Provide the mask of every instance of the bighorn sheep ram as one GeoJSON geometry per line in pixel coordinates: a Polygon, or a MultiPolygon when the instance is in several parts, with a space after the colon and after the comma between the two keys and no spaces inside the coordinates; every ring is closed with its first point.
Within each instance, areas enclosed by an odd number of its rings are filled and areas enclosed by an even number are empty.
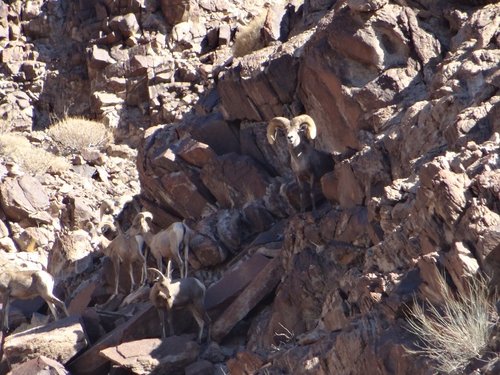
{"type": "Polygon", "coordinates": [[[276,135],[278,128],[286,133],[288,145],[288,151],[290,155],[290,165],[296,179],[299,188],[301,211],[305,211],[304,198],[304,191],[308,186],[313,209],[315,212],[314,185],[325,172],[333,169],[333,161],[330,155],[315,149],[310,141],[316,138],[317,130],[314,120],[308,115],[304,114],[295,117],[290,120],[284,117],[275,117],[268,123],[267,130],[267,139],[270,144],[274,144],[276,140],[276,135]]]}
{"type": "Polygon", "coordinates": [[[190,277],[180,279],[172,281],[169,268],[167,271],[167,276],[163,275],[160,271],[154,268],[148,268],[160,277],[154,284],[150,291],[149,297],[152,304],[157,308],[162,326],[162,337],[167,337],[167,332],[165,322],[165,315],[166,315],[168,326],[170,333],[174,333],[172,322],[172,309],[186,308],[190,310],[199,327],[198,342],[201,342],[203,331],[205,324],[208,326],[208,341],[210,336],[210,319],[204,307],[204,302],[206,289],[202,282],[196,278],[190,277]]]}
{"type": "MultiPolygon", "coordinates": [[[[148,227],[147,231],[141,233],[152,254],[156,260],[158,269],[163,270],[162,260],[167,258],[167,268],[170,269],[170,264],[172,259],[176,262],[180,270],[181,278],[187,277],[188,271],[188,262],[190,241],[193,234],[192,230],[184,222],[175,222],[165,229],[155,234],[151,232],[149,224],[143,225],[143,228],[148,227]],[[184,259],[181,257],[184,251],[184,259]]],[[[143,216],[146,221],[152,221],[153,217],[150,212],[142,212],[143,216]]]]}
{"type": "Polygon", "coordinates": [[[43,298],[48,305],[51,312],[55,319],[58,319],[56,306],[59,307],[68,317],[68,313],[65,304],[53,294],[54,283],[54,279],[48,272],[41,270],[23,270],[11,269],[0,272],[0,294],[3,295],[3,309],[1,325],[1,331],[10,329],[8,319],[10,298],[25,299],[30,299],[39,296],[43,298]]]}
{"type": "Polygon", "coordinates": [[[133,264],[138,262],[141,266],[141,286],[144,282],[146,274],[146,259],[143,253],[144,240],[141,233],[148,231],[142,227],[144,220],[142,213],[138,213],[134,219],[131,226],[126,232],[118,231],[118,234],[103,251],[104,255],[108,256],[111,260],[113,264],[115,275],[115,285],[114,292],[110,297],[110,299],[118,294],[120,271],[122,265],[127,267],[131,282],[130,292],[134,290],[136,285],[133,270],[133,264]]]}

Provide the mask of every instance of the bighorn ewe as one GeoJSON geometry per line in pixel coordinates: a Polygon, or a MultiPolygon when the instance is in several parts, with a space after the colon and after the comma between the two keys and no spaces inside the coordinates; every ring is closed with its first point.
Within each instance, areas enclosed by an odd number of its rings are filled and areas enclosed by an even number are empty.
{"type": "MultiPolygon", "coordinates": [[[[176,262],[180,270],[181,278],[187,277],[188,271],[188,262],[190,241],[193,234],[192,230],[184,222],[175,222],[165,229],[155,234],[151,233],[149,224],[141,226],[144,228],[147,226],[148,230],[142,233],[142,235],[152,254],[156,260],[158,269],[161,270],[163,269],[162,263],[163,259],[168,259],[167,268],[170,269],[170,264],[172,259],[176,262]],[[182,257],[182,252],[184,252],[184,260],[182,257]]],[[[146,221],[152,221],[153,215],[149,212],[142,212],[143,216],[146,221]]]]}
{"type": "Polygon", "coordinates": [[[290,164],[299,188],[301,211],[304,212],[304,192],[306,187],[309,187],[309,191],[313,208],[315,211],[314,186],[315,182],[326,172],[333,169],[333,161],[329,155],[314,148],[310,141],[316,138],[317,132],[316,126],[314,120],[308,115],[303,114],[295,117],[290,120],[283,117],[276,117],[271,120],[267,127],[267,139],[270,144],[274,144],[276,140],[276,133],[279,128],[285,132],[288,143],[288,151],[290,155],[290,164]]]}
{"type": "Polygon", "coordinates": [[[115,205],[113,201],[107,199],[102,201],[99,210],[99,222],[95,232],[102,236],[106,232],[110,231],[114,235],[118,234],[118,229],[119,225],[117,225],[115,209],[115,205]]]}
{"type": "Polygon", "coordinates": [[[10,300],[11,298],[24,299],[30,299],[39,296],[43,298],[47,303],[54,318],[58,319],[56,306],[59,307],[68,317],[68,313],[65,304],[53,294],[54,283],[54,279],[48,272],[41,270],[25,270],[9,269],[0,271],[0,294],[3,295],[3,314],[1,324],[1,330],[9,329],[8,317],[10,300]]]}
{"type": "Polygon", "coordinates": [[[113,264],[115,275],[115,287],[114,292],[111,296],[110,299],[118,294],[120,271],[121,266],[124,265],[127,267],[130,277],[131,283],[130,291],[134,290],[136,285],[133,273],[133,264],[138,262],[141,266],[141,286],[144,282],[146,274],[146,260],[143,254],[143,250],[144,240],[141,234],[147,230],[141,226],[144,224],[144,218],[142,213],[138,213],[134,219],[131,226],[126,232],[122,232],[119,229],[119,234],[115,237],[103,251],[103,253],[111,259],[113,264]]]}
{"type": "Polygon", "coordinates": [[[160,271],[154,268],[147,268],[160,276],[151,289],[149,297],[152,304],[158,309],[160,320],[162,327],[162,337],[167,337],[167,332],[165,322],[165,313],[167,320],[169,332],[173,334],[172,315],[172,309],[186,308],[190,310],[199,327],[198,342],[201,342],[204,327],[206,323],[208,327],[208,332],[210,332],[210,319],[204,307],[204,302],[206,289],[201,281],[193,277],[189,277],[172,281],[170,273],[170,269],[167,269],[167,276],[163,275],[160,271]]]}
{"type": "MultiPolygon", "coordinates": [[[[90,221],[89,221],[85,224],[84,228],[89,234],[91,238],[91,243],[94,248],[105,249],[112,242],[107,237],[103,235],[102,230],[102,225],[100,230],[96,229],[95,225],[90,221]]],[[[116,229],[113,224],[112,229],[116,229]]]]}

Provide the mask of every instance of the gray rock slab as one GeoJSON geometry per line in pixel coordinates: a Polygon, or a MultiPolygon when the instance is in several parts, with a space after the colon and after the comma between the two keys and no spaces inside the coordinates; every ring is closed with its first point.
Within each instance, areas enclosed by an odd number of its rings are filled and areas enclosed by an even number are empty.
{"type": "Polygon", "coordinates": [[[102,350],[100,354],[114,363],[131,371],[136,374],[165,374],[175,370],[184,368],[191,363],[195,361],[199,353],[199,347],[197,343],[192,340],[192,336],[172,336],[165,339],[152,338],[128,342],[102,350]]]}

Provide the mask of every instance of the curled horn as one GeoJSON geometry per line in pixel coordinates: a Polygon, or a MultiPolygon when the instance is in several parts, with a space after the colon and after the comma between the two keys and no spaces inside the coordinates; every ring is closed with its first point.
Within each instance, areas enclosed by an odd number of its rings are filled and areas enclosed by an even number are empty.
{"type": "Polygon", "coordinates": [[[142,211],[144,212],[139,212],[135,217],[133,221],[132,225],[136,225],[143,220],[147,220],[148,219],[152,220],[153,217],[151,213],[147,211],[142,211]]]}
{"type": "Polygon", "coordinates": [[[155,268],[150,267],[146,269],[149,271],[153,271],[159,275],[162,279],[166,279],[165,275],[162,274],[159,270],[155,268]]]}
{"type": "Polygon", "coordinates": [[[271,119],[267,127],[267,139],[270,144],[274,144],[274,143],[276,139],[276,131],[277,127],[286,129],[290,127],[290,122],[287,118],[281,117],[276,117],[272,119],[271,119]]]}
{"type": "Polygon", "coordinates": [[[314,121],[309,115],[305,114],[294,117],[292,120],[292,124],[296,126],[299,128],[303,126],[304,124],[306,127],[306,133],[308,138],[312,140],[316,138],[317,133],[317,129],[314,121]]]}

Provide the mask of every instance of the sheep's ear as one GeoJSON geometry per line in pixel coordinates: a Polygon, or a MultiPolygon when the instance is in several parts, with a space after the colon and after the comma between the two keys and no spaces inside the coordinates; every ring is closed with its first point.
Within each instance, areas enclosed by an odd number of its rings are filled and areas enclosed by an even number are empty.
{"type": "Polygon", "coordinates": [[[309,127],[307,123],[302,123],[299,129],[300,129],[300,131],[307,133],[308,138],[309,136],[309,127]]]}

